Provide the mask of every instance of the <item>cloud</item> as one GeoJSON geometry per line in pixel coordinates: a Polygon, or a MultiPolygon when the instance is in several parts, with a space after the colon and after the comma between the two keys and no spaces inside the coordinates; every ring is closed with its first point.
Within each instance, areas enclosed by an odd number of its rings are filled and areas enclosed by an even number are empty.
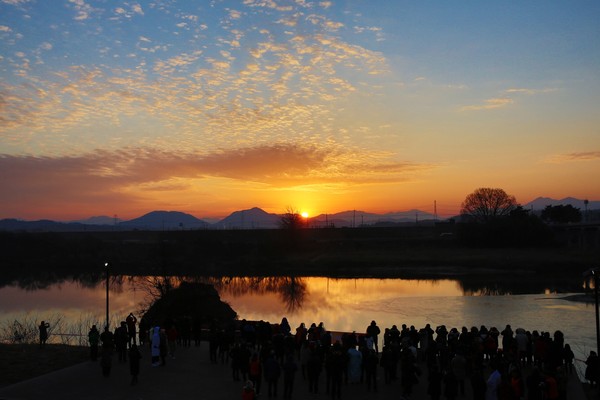
{"type": "Polygon", "coordinates": [[[28,3],[32,0],[1,0],[2,3],[15,6],[20,6],[28,3]]]}
{"type": "Polygon", "coordinates": [[[505,92],[510,94],[514,93],[521,94],[532,95],[555,92],[559,89],[556,88],[534,89],[526,88],[510,88],[505,91],[505,92]]]}
{"type": "Polygon", "coordinates": [[[69,4],[70,2],[77,13],[77,14],[74,18],[75,20],[80,21],[87,20],[94,11],[95,11],[93,7],[88,4],[83,0],[69,0],[69,4]]]}
{"type": "Polygon", "coordinates": [[[240,11],[236,10],[229,10],[229,17],[232,19],[240,19],[242,17],[242,13],[240,11]]]}
{"type": "Polygon", "coordinates": [[[561,164],[562,163],[584,161],[595,161],[600,160],[600,151],[589,151],[587,152],[577,152],[562,154],[553,155],[547,158],[546,162],[553,163],[561,164]]]}
{"type": "Polygon", "coordinates": [[[68,204],[113,204],[117,202],[132,202],[151,197],[154,190],[184,192],[191,189],[192,181],[213,178],[224,178],[245,183],[252,182],[274,190],[302,185],[335,184],[339,185],[372,184],[407,180],[408,175],[434,166],[400,162],[389,162],[389,154],[357,152],[333,147],[322,147],[288,144],[275,144],[220,151],[205,154],[176,152],[155,149],[133,148],[116,151],[98,151],[77,156],[47,157],[0,155],[0,179],[3,183],[3,189],[0,195],[0,209],[10,209],[22,204],[26,208],[63,207],[68,204]]]}
{"type": "MultiPolygon", "coordinates": [[[[459,111],[469,111],[492,110],[506,107],[513,104],[515,100],[510,96],[518,95],[520,94],[530,96],[547,93],[549,93],[559,90],[555,88],[534,89],[528,88],[510,88],[503,91],[504,96],[485,100],[484,104],[464,106],[459,111]]],[[[458,88],[464,89],[466,87],[463,86],[458,88]]]]}
{"type": "MultiPolygon", "coordinates": [[[[381,79],[388,70],[387,60],[382,53],[354,43],[352,30],[348,29],[349,36],[332,33],[327,27],[331,20],[322,15],[306,20],[306,9],[324,11],[315,4],[306,3],[280,8],[276,2],[247,0],[234,27],[213,27],[200,33],[198,17],[173,9],[175,2],[165,2],[159,9],[172,19],[164,23],[165,32],[184,20],[188,28],[179,32],[185,47],[179,47],[159,30],[137,30],[131,37],[114,44],[102,42],[98,54],[119,53],[126,63],[113,62],[97,63],[70,53],[68,66],[49,62],[44,74],[34,75],[25,63],[26,56],[20,59],[20,71],[32,76],[22,84],[9,80],[0,83],[0,148],[15,153],[26,150],[34,154],[70,154],[97,148],[110,149],[141,146],[191,150],[198,149],[209,152],[219,149],[247,147],[260,143],[299,143],[314,144],[332,142],[347,146],[357,132],[352,126],[346,135],[339,135],[340,115],[344,111],[340,103],[353,96],[374,96],[382,91],[381,79]],[[281,33],[286,29],[273,22],[295,15],[299,25],[288,36],[281,33]],[[268,29],[256,25],[259,20],[272,21],[268,29]]],[[[95,14],[114,23],[115,7],[107,12],[95,14]]],[[[131,3],[120,3],[120,13],[130,13],[131,3]]],[[[85,8],[84,0],[72,0],[71,6],[85,8]]],[[[227,19],[229,9],[217,10],[227,19]]],[[[160,7],[149,7],[154,14],[160,7]]],[[[90,40],[90,52],[95,42],[90,40]]]]}
{"type": "Polygon", "coordinates": [[[0,25],[0,32],[10,32],[13,30],[9,27],[4,25],[0,25]]]}
{"type": "Polygon", "coordinates": [[[475,105],[465,106],[460,109],[462,111],[469,111],[490,110],[503,108],[514,103],[514,100],[510,98],[494,98],[485,100],[484,104],[479,105],[475,105]]]}

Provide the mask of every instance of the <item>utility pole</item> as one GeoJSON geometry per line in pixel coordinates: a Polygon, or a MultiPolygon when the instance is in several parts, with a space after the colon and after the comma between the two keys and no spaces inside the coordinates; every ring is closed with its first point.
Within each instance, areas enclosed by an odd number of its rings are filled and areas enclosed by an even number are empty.
{"type": "Polygon", "coordinates": [[[109,268],[109,263],[105,261],[106,277],[106,329],[109,330],[109,275],[110,277],[109,268]]]}

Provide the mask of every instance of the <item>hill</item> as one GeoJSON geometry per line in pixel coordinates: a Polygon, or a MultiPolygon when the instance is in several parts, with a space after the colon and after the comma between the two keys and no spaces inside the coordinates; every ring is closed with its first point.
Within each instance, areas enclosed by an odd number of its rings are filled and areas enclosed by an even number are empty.
{"type": "Polygon", "coordinates": [[[227,217],[214,224],[213,227],[221,229],[239,229],[278,228],[280,225],[281,216],[272,213],[268,213],[261,209],[256,207],[247,210],[235,211],[227,217]]]}
{"type": "MultiPolygon", "coordinates": [[[[584,211],[586,206],[584,200],[571,197],[564,198],[559,200],[554,199],[545,197],[539,197],[524,205],[525,209],[542,210],[547,206],[570,205],[583,211],[584,211]]],[[[587,205],[587,210],[600,210],[600,201],[589,201],[587,205]]]]}
{"type": "Polygon", "coordinates": [[[119,228],[125,227],[130,228],[152,230],[170,230],[205,229],[210,227],[210,224],[191,215],[182,212],[174,211],[153,211],[133,220],[125,221],[118,224],[119,228]]]}

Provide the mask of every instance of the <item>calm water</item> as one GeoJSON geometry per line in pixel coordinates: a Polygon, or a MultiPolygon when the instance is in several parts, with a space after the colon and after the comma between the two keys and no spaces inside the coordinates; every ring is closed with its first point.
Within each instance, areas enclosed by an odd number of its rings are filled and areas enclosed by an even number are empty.
{"type": "MultiPolygon", "coordinates": [[[[549,293],[490,296],[471,291],[468,296],[460,282],[451,280],[361,279],[301,278],[221,278],[207,280],[215,285],[223,300],[229,303],[241,318],[277,322],[285,315],[295,329],[302,321],[306,324],[323,322],[329,330],[363,332],[373,319],[382,328],[405,324],[420,328],[429,322],[433,327],[443,324],[448,327],[495,326],[502,329],[506,324],[526,329],[552,332],[560,329],[580,360],[595,347],[595,318],[594,305],[563,300],[564,294],[549,293]]],[[[91,323],[104,325],[106,293],[103,281],[96,286],[70,281],[35,290],[9,286],[0,288],[0,326],[5,335],[12,321],[56,321],[62,331],[86,333],[91,323]]],[[[123,319],[131,310],[135,313],[148,298],[148,278],[125,278],[111,284],[110,299],[111,326],[123,319]]]]}

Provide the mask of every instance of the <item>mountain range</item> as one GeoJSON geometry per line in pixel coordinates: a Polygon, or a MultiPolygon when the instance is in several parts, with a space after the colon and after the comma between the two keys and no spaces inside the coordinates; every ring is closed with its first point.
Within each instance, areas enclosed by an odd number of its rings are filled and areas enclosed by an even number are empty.
{"type": "MultiPolygon", "coordinates": [[[[219,221],[209,222],[186,213],[175,211],[153,211],[137,218],[125,221],[110,216],[96,216],[83,220],[67,222],[61,222],[48,220],[28,221],[13,219],[0,220],[0,231],[103,231],[126,230],[186,230],[209,229],[271,229],[279,227],[282,215],[267,212],[256,207],[251,209],[236,211],[219,221]]],[[[436,218],[433,214],[414,209],[412,210],[378,214],[355,210],[345,211],[333,214],[323,214],[306,219],[307,226],[314,227],[354,227],[366,225],[375,226],[388,226],[402,224],[428,223],[432,225],[436,218]]],[[[522,207],[536,211],[543,210],[546,206],[569,205],[584,211],[600,210],[600,201],[589,201],[587,205],[582,200],[570,197],[559,200],[543,197],[539,197],[522,207]]]]}

